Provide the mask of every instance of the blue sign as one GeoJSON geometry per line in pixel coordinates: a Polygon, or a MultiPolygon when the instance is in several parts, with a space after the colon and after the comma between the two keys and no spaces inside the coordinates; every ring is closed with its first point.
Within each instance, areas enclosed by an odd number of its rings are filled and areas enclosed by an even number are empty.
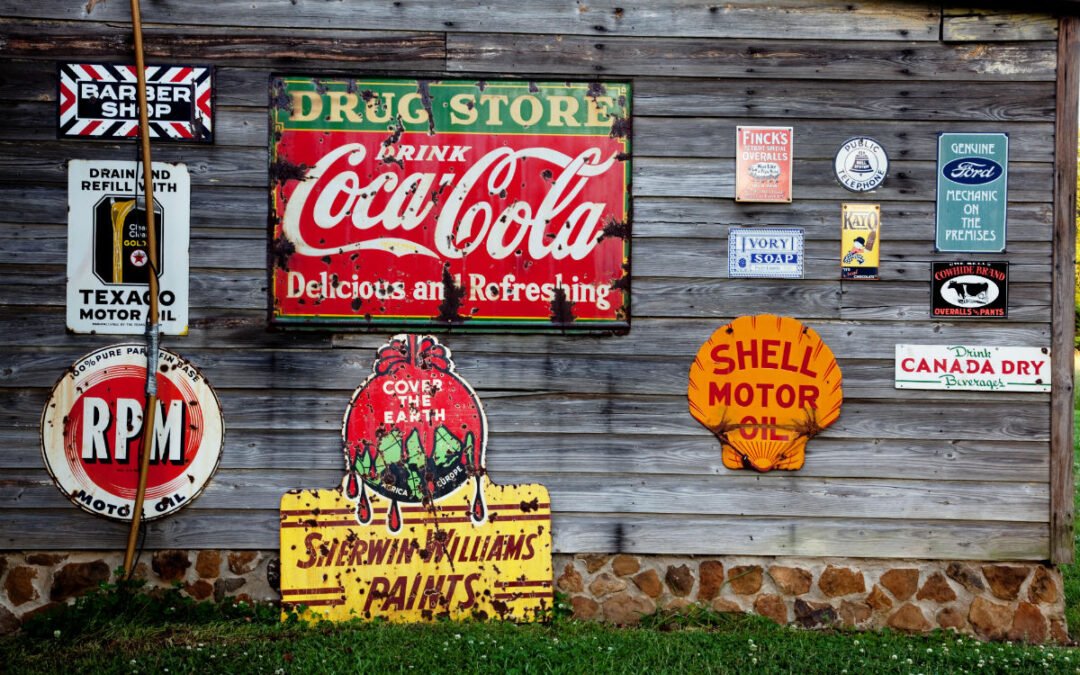
{"type": "Polygon", "coordinates": [[[732,228],[729,233],[729,278],[774,278],[799,279],[803,277],[804,246],[804,234],[802,229],[795,228],[771,229],[751,228],[732,228]]]}
{"type": "Polygon", "coordinates": [[[1006,246],[1008,135],[1001,133],[940,133],[938,151],[936,250],[946,252],[1003,252],[1006,246]]]}

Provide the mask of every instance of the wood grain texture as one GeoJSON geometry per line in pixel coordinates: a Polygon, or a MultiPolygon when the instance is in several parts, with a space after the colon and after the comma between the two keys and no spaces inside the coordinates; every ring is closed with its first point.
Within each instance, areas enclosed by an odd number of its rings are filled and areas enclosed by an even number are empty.
{"type": "Polygon", "coordinates": [[[1053,81],[1056,63],[1056,51],[1054,42],[955,44],[850,41],[841,46],[814,41],[726,40],[677,39],[564,36],[556,40],[538,35],[448,34],[446,44],[447,70],[461,73],[496,69],[515,74],[542,73],[591,73],[605,77],[656,76],[684,77],[779,78],[854,80],[1053,81]]]}
{"type": "MultiPolygon", "coordinates": [[[[506,33],[531,33],[542,27],[546,32],[568,34],[732,38],[768,35],[780,38],[845,39],[851,29],[867,40],[937,40],[940,6],[929,2],[894,3],[883,0],[861,0],[857,2],[820,2],[811,7],[802,0],[779,0],[767,4],[746,0],[719,5],[708,0],[681,0],[677,2],[633,4],[609,0],[587,3],[567,3],[556,0],[534,0],[525,7],[513,0],[487,0],[447,3],[436,0],[411,0],[396,3],[370,2],[335,3],[313,2],[262,5],[252,12],[243,4],[229,5],[211,0],[195,0],[187,2],[148,5],[142,14],[147,23],[242,25],[276,29],[282,26],[336,30],[345,25],[358,25],[377,30],[398,30],[407,25],[413,30],[457,32],[487,32],[495,26],[506,33]]],[[[0,16],[96,22],[130,21],[127,8],[121,3],[102,3],[95,5],[29,4],[6,0],[0,4],[0,16]]]]}
{"type": "MultiPolygon", "coordinates": [[[[991,521],[884,521],[860,518],[808,519],[745,517],[695,517],[591,516],[557,513],[553,514],[553,549],[557,554],[596,551],[670,555],[694,554],[720,555],[835,556],[837,551],[853,557],[994,560],[1042,560],[1047,558],[1047,525],[1036,523],[1003,523],[991,521]]],[[[253,518],[250,512],[239,510],[185,510],[167,519],[147,524],[146,549],[174,548],[277,549],[279,519],[276,511],[253,518]]],[[[126,526],[65,508],[7,513],[0,534],[0,549],[66,549],[108,550],[118,548],[126,537],[126,526]]]]}
{"type": "Polygon", "coordinates": [[[1076,282],[1075,257],[1077,202],[1078,88],[1080,84],[1080,18],[1071,17],[1062,19],[1059,31],[1057,141],[1054,187],[1054,285],[1051,304],[1053,320],[1052,354],[1051,477],[1052,498],[1051,517],[1051,559],[1057,563],[1073,562],[1075,554],[1074,528],[1073,427],[1073,366],[1075,301],[1074,296],[1076,282]]]}
{"type": "Polygon", "coordinates": [[[949,42],[975,41],[980,42],[1037,40],[1056,40],[1058,36],[1058,22],[1054,17],[1043,14],[1026,14],[995,9],[953,6],[946,6],[943,10],[941,29],[942,40],[949,42]]]}

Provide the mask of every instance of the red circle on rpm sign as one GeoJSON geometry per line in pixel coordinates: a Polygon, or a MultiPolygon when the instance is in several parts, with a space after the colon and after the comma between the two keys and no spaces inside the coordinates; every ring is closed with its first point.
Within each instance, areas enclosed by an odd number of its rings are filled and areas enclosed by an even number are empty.
{"type": "MultiPolygon", "coordinates": [[[[134,503],[143,433],[146,371],[145,346],[133,343],[106,347],[80,358],[56,384],[42,415],[42,448],[46,466],[61,492],[84,510],[116,520],[129,521],[134,503]]],[[[157,373],[158,397],[143,517],[147,520],[163,517],[187,505],[200,493],[218,465],[223,441],[223,424],[217,396],[198,370],[177,354],[160,349],[157,373]]]]}

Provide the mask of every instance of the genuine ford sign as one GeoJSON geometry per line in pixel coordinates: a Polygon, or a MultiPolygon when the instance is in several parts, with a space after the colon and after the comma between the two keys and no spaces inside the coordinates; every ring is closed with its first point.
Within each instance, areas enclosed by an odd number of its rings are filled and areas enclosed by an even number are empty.
{"type": "Polygon", "coordinates": [[[989,183],[997,179],[1003,174],[1004,170],[1002,166],[990,159],[977,157],[963,157],[951,161],[943,166],[942,171],[944,177],[954,182],[969,185],[979,185],[989,183]]]}

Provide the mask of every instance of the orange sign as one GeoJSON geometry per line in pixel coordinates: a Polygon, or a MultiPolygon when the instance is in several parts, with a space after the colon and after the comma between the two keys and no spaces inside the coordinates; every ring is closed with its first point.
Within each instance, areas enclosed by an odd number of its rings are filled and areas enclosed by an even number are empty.
{"type": "Polygon", "coordinates": [[[688,396],[691,415],[718,436],[721,443],[723,464],[730,469],[748,468],[762,473],[774,469],[796,470],[804,466],[806,442],[839,418],[842,401],[842,376],[832,352],[816,333],[795,319],[771,315],[742,316],[715,331],[700,349],[690,369],[688,396]]]}

